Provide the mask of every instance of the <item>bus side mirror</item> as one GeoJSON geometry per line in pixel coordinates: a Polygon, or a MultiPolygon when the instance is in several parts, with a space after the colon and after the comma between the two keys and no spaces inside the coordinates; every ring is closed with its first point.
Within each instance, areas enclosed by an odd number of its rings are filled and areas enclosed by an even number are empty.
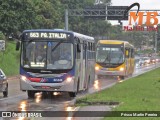
{"type": "Polygon", "coordinates": [[[81,52],[81,49],[79,44],[77,44],[77,52],[81,52]]]}
{"type": "Polygon", "coordinates": [[[127,56],[128,58],[129,52],[128,54],[128,50],[125,50],[125,56],[127,56]]]}
{"type": "Polygon", "coordinates": [[[20,47],[20,43],[19,40],[16,44],[16,51],[18,51],[20,47]]]}

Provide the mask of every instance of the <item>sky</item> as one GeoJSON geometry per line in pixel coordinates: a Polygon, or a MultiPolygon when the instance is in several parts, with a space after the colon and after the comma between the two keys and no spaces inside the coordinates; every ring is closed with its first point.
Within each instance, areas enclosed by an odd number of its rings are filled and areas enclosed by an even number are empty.
{"type": "MultiPolygon", "coordinates": [[[[110,6],[129,6],[134,3],[137,2],[140,4],[140,10],[145,10],[143,9],[147,10],[145,9],[150,10],[160,10],[160,0],[110,0],[112,1],[112,5],[110,6]]],[[[109,21],[114,25],[115,24],[119,24],[118,21],[109,21]]],[[[122,21],[124,25],[128,23],[128,21],[122,21]]],[[[133,9],[137,9],[137,7],[133,7],[135,8],[131,8],[133,9]]],[[[160,16],[158,17],[159,19],[160,22],[160,16]]]]}

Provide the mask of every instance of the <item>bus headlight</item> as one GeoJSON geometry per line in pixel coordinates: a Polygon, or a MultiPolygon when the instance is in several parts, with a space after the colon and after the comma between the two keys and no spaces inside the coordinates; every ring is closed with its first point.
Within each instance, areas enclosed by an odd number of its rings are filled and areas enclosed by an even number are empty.
{"type": "Polygon", "coordinates": [[[95,70],[99,70],[99,67],[97,66],[96,65],[95,70]]]}
{"type": "Polygon", "coordinates": [[[67,77],[66,81],[69,82],[70,82],[75,78],[71,77],[67,77]]]}
{"type": "Polygon", "coordinates": [[[26,82],[30,82],[27,78],[26,76],[22,75],[21,74],[20,79],[26,82]]]}
{"type": "Polygon", "coordinates": [[[122,67],[121,66],[120,71],[124,71],[124,68],[122,67]]]}
{"type": "Polygon", "coordinates": [[[21,80],[26,81],[27,80],[26,76],[21,75],[20,78],[21,80]]]}

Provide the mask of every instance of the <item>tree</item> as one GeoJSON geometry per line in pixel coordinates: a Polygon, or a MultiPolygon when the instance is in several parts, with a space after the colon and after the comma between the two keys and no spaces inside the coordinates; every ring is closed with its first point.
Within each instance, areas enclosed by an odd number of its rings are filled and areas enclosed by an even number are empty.
{"type": "Polygon", "coordinates": [[[33,0],[15,0],[9,1],[3,0],[1,1],[0,12],[0,24],[1,22],[0,27],[1,31],[7,35],[5,36],[9,36],[11,33],[16,34],[17,34],[19,30],[20,31],[25,28],[31,28],[33,26],[32,21],[33,18],[34,20],[34,7],[32,1],[33,0]]]}
{"type": "MultiPolygon", "coordinates": [[[[59,0],[61,1],[53,0],[12,0],[7,1],[5,0],[1,0],[0,3],[0,22],[1,22],[0,26],[0,30],[7,36],[8,36],[12,34],[16,36],[26,29],[42,29],[40,28],[47,29],[60,28],[64,28],[65,18],[64,13],[66,8],[71,9],[83,9],[85,6],[90,5],[94,5],[94,0],[65,0],[59,0]]],[[[109,30],[111,29],[111,25],[106,21],[102,20],[92,20],[86,19],[83,17],[69,17],[69,26],[70,30],[93,36],[102,35],[107,35],[113,31],[109,30]]],[[[109,0],[105,0],[105,4],[111,1],[109,0]]]]}
{"type": "Polygon", "coordinates": [[[50,0],[37,0],[35,1],[34,2],[35,8],[36,18],[35,16],[35,21],[36,25],[35,28],[47,29],[51,28],[50,29],[56,28],[60,26],[63,27],[61,26],[62,20],[62,14],[60,2],[55,0],[51,2],[50,0]]]}

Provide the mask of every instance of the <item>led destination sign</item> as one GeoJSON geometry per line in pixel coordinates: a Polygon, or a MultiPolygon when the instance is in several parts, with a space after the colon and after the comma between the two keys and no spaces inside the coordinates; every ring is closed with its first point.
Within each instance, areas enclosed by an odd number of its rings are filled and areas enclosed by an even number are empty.
{"type": "Polygon", "coordinates": [[[67,39],[67,34],[63,33],[56,33],[42,32],[31,32],[28,34],[27,32],[28,37],[31,38],[44,38],[55,39],[53,38],[60,39],[67,39]]]}

